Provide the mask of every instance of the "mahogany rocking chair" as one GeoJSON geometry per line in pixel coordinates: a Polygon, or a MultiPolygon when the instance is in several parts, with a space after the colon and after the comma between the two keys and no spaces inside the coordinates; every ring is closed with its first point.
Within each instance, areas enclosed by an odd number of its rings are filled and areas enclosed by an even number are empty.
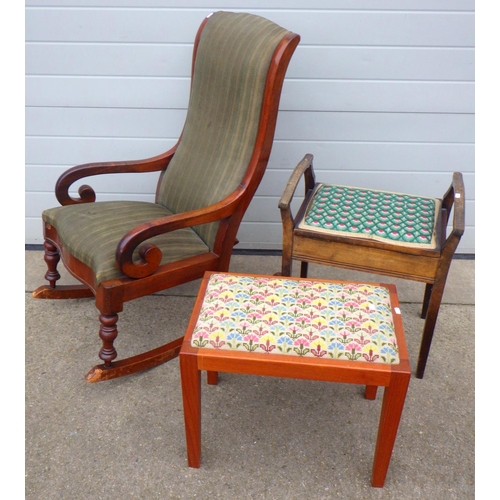
{"type": "Polygon", "coordinates": [[[34,298],[79,298],[95,296],[95,304],[99,311],[101,347],[99,357],[103,363],[92,368],[85,377],[90,382],[111,379],[156,366],[178,356],[183,337],[150,351],[116,361],[117,320],[125,302],[202,277],[206,271],[227,271],[240,222],[265,172],[273,141],[282,86],[288,64],[300,39],[297,35],[261,17],[243,13],[217,12],[203,20],[195,39],[192,66],[191,90],[187,116],[181,136],[176,145],[165,153],[144,160],[86,164],[71,168],[58,179],[54,193],[62,206],[43,211],[45,259],[48,269],[45,279],[50,283],[33,291],[34,298]],[[155,202],[119,201],[96,201],[95,191],[87,184],[78,188],[79,198],[70,197],[69,190],[74,183],[87,176],[128,172],[149,172],[160,171],[155,202]],[[55,286],[59,276],[57,265],[60,257],[71,274],[81,281],[81,285],[55,286]]]}
{"type": "Polygon", "coordinates": [[[316,182],[313,166],[313,155],[307,154],[294,170],[279,202],[283,228],[282,276],[291,276],[293,259],[301,262],[300,277],[307,277],[308,262],[385,275],[426,283],[422,312],[425,321],[416,373],[417,379],[423,377],[444,289],[451,261],[464,230],[465,198],[462,174],[455,172],[450,186],[441,199],[321,183],[316,182]],[[291,202],[299,181],[303,176],[305,184],[305,198],[295,216],[291,212],[291,202]],[[447,225],[453,210],[452,229],[447,236],[447,225]]]}

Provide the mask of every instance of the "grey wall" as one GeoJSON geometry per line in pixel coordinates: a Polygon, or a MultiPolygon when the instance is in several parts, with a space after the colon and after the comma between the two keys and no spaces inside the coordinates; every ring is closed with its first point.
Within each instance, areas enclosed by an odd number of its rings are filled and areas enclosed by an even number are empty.
{"type": "MultiPolygon", "coordinates": [[[[57,204],[53,191],[58,176],[71,165],[96,161],[140,159],[160,153],[173,145],[181,130],[187,106],[192,45],[197,28],[205,16],[215,10],[238,10],[262,15],[301,35],[302,40],[292,60],[284,85],[275,141],[267,173],[245,217],[239,233],[240,249],[280,249],[281,227],[277,202],[293,168],[306,152],[314,153],[317,178],[323,181],[440,197],[449,185],[453,170],[464,173],[466,192],[466,231],[459,248],[459,253],[475,253],[474,198],[474,2],[470,0],[264,0],[244,1],[100,0],[54,0],[50,1],[26,0],[26,244],[42,244],[41,210],[57,204]]],[[[157,177],[152,174],[95,178],[88,181],[97,191],[99,201],[122,198],[152,201],[157,177]]]]}

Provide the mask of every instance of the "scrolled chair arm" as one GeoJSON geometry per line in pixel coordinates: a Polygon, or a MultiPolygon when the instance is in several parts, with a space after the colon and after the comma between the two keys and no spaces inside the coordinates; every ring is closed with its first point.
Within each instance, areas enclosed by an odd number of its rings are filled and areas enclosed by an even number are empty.
{"type": "Polygon", "coordinates": [[[55,194],[57,199],[61,205],[67,205],[94,202],[96,199],[95,191],[87,184],[80,186],[78,190],[79,198],[72,197],[69,193],[70,187],[77,181],[86,177],[97,175],[119,173],[135,173],[159,171],[166,169],[175,152],[176,146],[163,154],[142,160],[132,161],[108,162],[89,163],[75,166],[65,171],[58,179],[55,188],[55,194]]]}
{"type": "Polygon", "coordinates": [[[144,278],[154,273],[161,263],[162,257],[162,252],[157,246],[151,243],[142,244],[150,238],[176,230],[222,220],[233,214],[235,205],[239,203],[244,193],[244,188],[240,186],[230,195],[223,200],[211,206],[178,214],[171,215],[142,224],[131,230],[123,236],[116,248],[115,256],[117,264],[121,272],[132,278],[144,278]],[[138,248],[140,260],[134,260],[134,254],[138,248]]]}

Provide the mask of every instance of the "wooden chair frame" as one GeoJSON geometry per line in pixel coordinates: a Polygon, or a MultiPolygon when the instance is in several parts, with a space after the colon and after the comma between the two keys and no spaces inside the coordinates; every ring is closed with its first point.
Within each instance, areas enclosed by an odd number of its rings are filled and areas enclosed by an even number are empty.
{"type": "MultiPolygon", "coordinates": [[[[50,283],[40,287],[33,292],[33,297],[54,299],[94,297],[99,314],[100,326],[99,335],[102,341],[99,356],[103,363],[92,368],[85,377],[88,383],[111,379],[156,366],[177,356],[181,348],[182,337],[155,349],[132,357],[116,361],[117,353],[114,343],[118,333],[117,327],[118,313],[122,311],[125,302],[194,280],[201,278],[206,270],[227,271],[240,222],[265,172],[272,147],[282,86],[288,64],[300,39],[299,35],[290,32],[284,37],[275,50],[268,70],[258,131],[252,156],[243,180],[234,192],[219,202],[207,207],[158,219],[138,226],[123,236],[116,249],[116,263],[124,277],[97,283],[92,269],[74,257],[64,245],[55,228],[48,223],[44,224],[45,252],[44,258],[48,268],[45,278],[50,283]],[[182,228],[220,221],[213,251],[161,266],[161,251],[153,244],[142,244],[151,237],[182,228]],[[70,273],[80,281],[83,285],[56,286],[56,282],[60,277],[57,267],[60,257],[70,273]],[[141,261],[133,261],[134,250],[140,249],[141,261]]],[[[119,173],[161,172],[158,187],[169,164],[175,154],[180,138],[176,145],[165,153],[144,160],[96,163],[75,166],[61,175],[56,184],[55,193],[61,205],[95,202],[96,196],[94,191],[89,185],[82,185],[78,190],[79,198],[70,197],[69,190],[74,183],[88,176],[119,173]]],[[[193,73],[201,34],[209,16],[202,23],[197,33],[194,45],[192,68],[193,73]]]]}
{"type": "Polygon", "coordinates": [[[423,377],[448,273],[452,258],[464,231],[465,209],[465,196],[462,173],[455,172],[450,186],[442,197],[441,217],[438,218],[437,245],[435,249],[415,248],[361,238],[333,235],[297,228],[298,224],[304,214],[313,193],[316,181],[313,165],[313,155],[307,153],[294,170],[279,201],[283,230],[283,250],[281,275],[291,277],[293,260],[301,261],[300,277],[307,277],[309,262],[422,282],[426,284],[421,315],[425,322],[416,372],[417,379],[423,377]],[[305,198],[295,217],[291,212],[291,203],[298,184],[303,176],[305,185],[305,198]],[[453,209],[452,229],[449,235],[445,233],[453,209]]]}
{"type": "MultiPolygon", "coordinates": [[[[211,273],[207,272],[204,277],[186,333],[180,354],[180,363],[188,462],[189,467],[199,468],[201,461],[201,371],[207,371],[207,382],[211,385],[218,384],[218,372],[222,372],[357,384],[365,385],[365,398],[375,400],[378,386],[384,386],[384,392],[372,472],[372,486],[383,487],[386,477],[403,409],[411,374],[401,315],[396,312],[393,316],[400,360],[399,364],[387,364],[302,357],[293,355],[265,354],[219,349],[198,348],[191,346],[191,337],[197,321],[211,273]]],[[[400,309],[395,285],[380,283],[369,283],[389,288],[391,304],[394,312],[400,309]]],[[[345,281],[335,281],[339,283],[348,283],[345,281]]]]}

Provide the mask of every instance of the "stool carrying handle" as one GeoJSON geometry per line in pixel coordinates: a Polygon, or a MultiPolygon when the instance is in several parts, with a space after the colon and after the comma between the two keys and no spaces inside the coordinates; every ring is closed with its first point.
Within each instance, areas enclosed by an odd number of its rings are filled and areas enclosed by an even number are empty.
{"type": "Polygon", "coordinates": [[[290,204],[302,175],[304,175],[305,183],[305,193],[314,188],[315,182],[315,177],[313,167],[313,155],[308,153],[304,157],[297,165],[292,173],[280,199],[278,206],[281,211],[283,217],[283,211],[290,211],[290,204]]]}

